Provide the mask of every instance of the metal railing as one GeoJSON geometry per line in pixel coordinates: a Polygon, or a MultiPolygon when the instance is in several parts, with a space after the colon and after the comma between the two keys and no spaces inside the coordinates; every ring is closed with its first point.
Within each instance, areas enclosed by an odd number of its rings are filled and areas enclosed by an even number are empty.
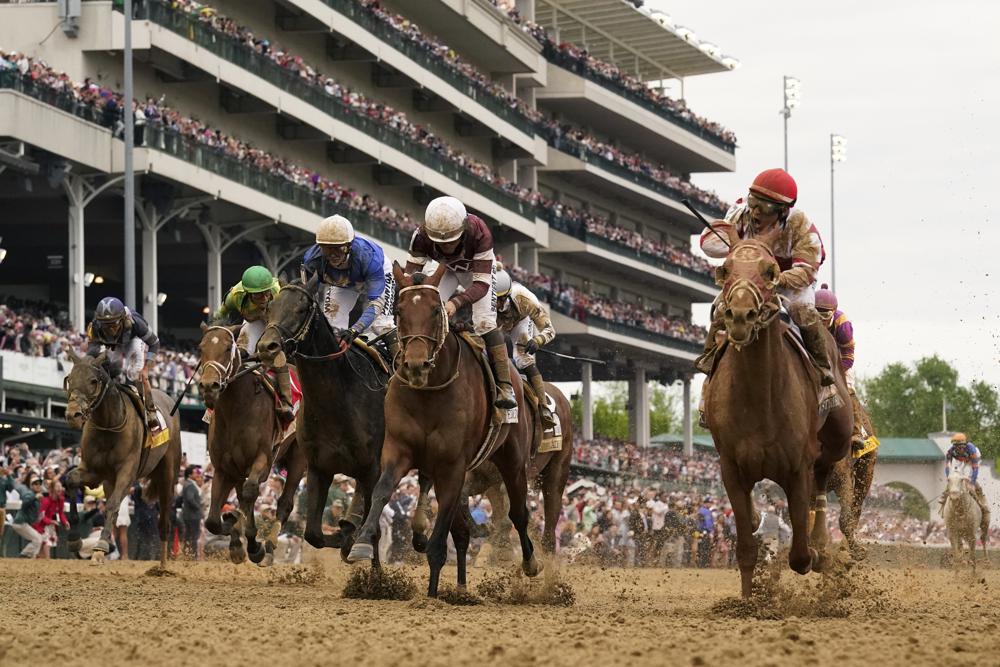
{"type": "Polygon", "coordinates": [[[550,43],[546,41],[543,45],[543,53],[550,62],[602,86],[610,91],[620,95],[656,114],[662,118],[721,148],[729,153],[735,153],[735,143],[728,142],[716,134],[704,128],[697,123],[674,112],[621,84],[616,83],[608,78],[595,74],[577,60],[562,52],[550,43]]]}
{"type": "Polygon", "coordinates": [[[282,67],[245,44],[184,13],[171,9],[157,0],[146,3],[146,12],[150,20],[193,42],[199,46],[257,76],[302,100],[324,113],[365,133],[378,142],[391,147],[428,166],[452,180],[486,197],[507,209],[529,219],[534,219],[534,206],[499,187],[478,178],[462,167],[444,158],[433,150],[380,123],[357,112],[341,99],[328,94],[321,88],[305,80],[295,71],[282,67]]]}
{"type": "Polygon", "coordinates": [[[451,68],[442,60],[401,35],[398,31],[378,18],[354,0],[322,0],[330,7],[359,25],[363,28],[447,82],[468,97],[477,102],[530,136],[536,133],[535,123],[516,108],[509,105],[494,95],[490,91],[451,68]]]}

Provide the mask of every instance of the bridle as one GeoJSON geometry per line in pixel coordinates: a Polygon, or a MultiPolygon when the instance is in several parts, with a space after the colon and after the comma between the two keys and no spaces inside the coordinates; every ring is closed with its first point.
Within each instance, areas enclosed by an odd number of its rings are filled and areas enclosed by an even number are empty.
{"type": "MultiPolygon", "coordinates": [[[[763,315],[765,300],[762,293],[763,284],[759,279],[756,281],[746,277],[738,277],[725,285],[720,305],[728,309],[730,300],[736,292],[748,292],[752,297],[754,310],[763,315]]],[[[737,350],[756,341],[760,333],[770,325],[780,312],[780,302],[777,303],[779,307],[773,308],[767,317],[758,317],[752,325],[747,340],[736,343],[729,335],[729,344],[733,345],[737,350]]],[[[774,262],[774,256],[770,249],[761,243],[757,243],[753,245],[768,256],[774,262]]],[[[773,295],[766,302],[777,301],[777,296],[773,295]]],[[[759,261],[760,257],[756,259],[748,259],[742,261],[759,261]]],[[[732,254],[738,253],[740,249],[736,248],[732,254]]]]}
{"type": "Polygon", "coordinates": [[[438,286],[429,284],[420,284],[402,288],[398,293],[399,298],[408,291],[423,290],[432,291],[439,306],[437,315],[441,322],[436,328],[436,334],[416,333],[404,334],[401,329],[397,329],[397,336],[400,346],[400,351],[395,365],[394,374],[395,378],[405,386],[415,390],[438,390],[446,388],[458,378],[460,370],[460,355],[456,360],[455,369],[452,375],[442,384],[434,386],[416,387],[400,375],[408,344],[415,340],[425,340],[431,345],[431,351],[425,363],[429,369],[436,368],[436,358],[446,343],[449,332],[449,321],[445,311],[443,300],[438,286]]]}
{"type": "Polygon", "coordinates": [[[298,351],[298,345],[303,342],[308,335],[314,321],[319,315],[319,305],[311,293],[303,285],[293,284],[286,284],[280,289],[295,291],[303,295],[309,303],[309,311],[294,334],[286,335],[287,331],[282,325],[276,322],[269,322],[265,327],[265,332],[269,329],[274,329],[278,336],[283,350],[290,356],[294,356],[306,360],[327,360],[339,358],[348,352],[349,346],[343,339],[339,339],[339,350],[325,355],[307,355],[298,351]]]}
{"type": "MultiPolygon", "coordinates": [[[[81,396],[82,392],[76,389],[71,389],[69,385],[69,374],[64,379],[64,389],[67,393],[69,401],[74,401],[84,406],[81,410],[82,419],[84,423],[90,422],[93,428],[106,431],[119,432],[124,429],[128,419],[128,410],[124,410],[121,423],[114,427],[106,427],[90,421],[94,411],[100,406],[111,388],[112,379],[100,366],[93,364],[88,364],[89,368],[93,369],[101,382],[101,390],[93,401],[80,400],[88,397],[81,396]]],[[[80,361],[75,364],[74,368],[78,365],[85,362],[80,361]]]]}
{"type": "Polygon", "coordinates": [[[218,372],[220,385],[219,392],[224,391],[227,385],[240,365],[239,352],[236,340],[236,335],[232,330],[224,326],[215,325],[205,328],[206,335],[209,331],[224,331],[230,339],[230,344],[228,348],[230,352],[230,356],[226,365],[216,360],[201,360],[201,369],[202,381],[205,377],[204,369],[208,367],[218,372]]]}

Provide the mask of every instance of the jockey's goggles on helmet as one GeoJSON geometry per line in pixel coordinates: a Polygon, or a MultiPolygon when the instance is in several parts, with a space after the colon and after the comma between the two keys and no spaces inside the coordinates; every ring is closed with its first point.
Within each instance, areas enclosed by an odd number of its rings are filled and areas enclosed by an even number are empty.
{"type": "Polygon", "coordinates": [[[784,209],[786,205],[761,198],[751,193],[747,199],[747,205],[750,210],[756,210],[765,215],[772,215],[784,209]]]}
{"type": "Polygon", "coordinates": [[[251,301],[257,304],[264,304],[268,303],[272,299],[272,295],[270,291],[266,291],[262,292],[252,293],[249,295],[251,301]]]}
{"type": "Polygon", "coordinates": [[[328,261],[341,262],[349,255],[351,248],[351,244],[347,243],[348,244],[323,244],[320,246],[324,255],[328,261]]]}

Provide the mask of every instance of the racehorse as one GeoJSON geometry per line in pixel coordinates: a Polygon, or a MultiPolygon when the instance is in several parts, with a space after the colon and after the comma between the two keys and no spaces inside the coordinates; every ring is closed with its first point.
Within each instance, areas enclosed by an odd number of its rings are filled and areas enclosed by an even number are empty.
{"type": "MultiPolygon", "coordinates": [[[[974,569],[976,565],[976,541],[982,518],[981,508],[975,499],[962,470],[963,466],[953,464],[947,482],[943,512],[948,535],[952,548],[952,563],[958,564],[963,544],[968,544],[970,560],[974,569]]],[[[986,553],[986,535],[983,535],[983,545],[984,557],[986,553]]]]}
{"type": "Polygon", "coordinates": [[[210,507],[204,526],[211,534],[230,534],[230,556],[234,563],[243,562],[244,554],[239,532],[232,529],[237,525],[242,526],[250,559],[255,563],[262,562],[266,550],[273,550],[275,545],[269,543],[264,549],[257,539],[254,506],[259,493],[260,484],[268,479],[279,444],[287,451],[287,479],[278,502],[278,521],[283,524],[292,510],[295,492],[306,468],[305,458],[291,434],[287,443],[282,443],[284,427],[274,410],[275,398],[263,384],[265,380],[251,372],[237,376],[242,364],[236,338],[241,326],[209,326],[202,324],[203,337],[199,345],[201,374],[199,384],[206,406],[214,411],[208,434],[208,449],[215,473],[212,481],[210,507]],[[221,507],[234,488],[238,488],[240,511],[226,514],[224,526],[220,516],[221,507]]]}
{"type": "MultiPolygon", "coordinates": [[[[555,553],[555,530],[562,507],[562,499],[569,473],[573,450],[573,436],[571,418],[571,407],[567,398],[554,384],[546,383],[546,392],[553,397],[562,432],[562,447],[556,452],[537,452],[531,458],[528,465],[528,481],[535,481],[542,491],[544,506],[544,524],[542,532],[542,549],[549,554],[555,553]]],[[[508,504],[500,484],[502,480],[498,470],[489,461],[467,475],[465,491],[466,495],[486,494],[493,508],[493,521],[492,534],[494,548],[509,547],[510,524],[500,510],[508,504]]],[[[532,410],[530,416],[533,421],[538,419],[536,411],[532,410]]]]}
{"type": "MultiPolygon", "coordinates": [[[[476,459],[488,458],[499,468],[511,501],[510,518],[520,537],[523,573],[535,577],[541,570],[527,532],[527,466],[531,436],[528,419],[520,418],[516,424],[501,423],[491,451],[480,446],[487,443],[493,409],[487,394],[483,370],[472,347],[450,330],[445,307],[438,286],[447,267],[442,263],[432,276],[407,276],[396,262],[392,270],[399,290],[396,309],[400,352],[385,400],[386,429],[379,476],[370,510],[348,558],[353,562],[372,559],[379,516],[401,478],[414,466],[434,484],[439,510],[426,552],[430,571],[428,596],[437,596],[440,572],[447,558],[446,536],[450,529],[456,548],[459,589],[466,587],[466,561],[470,528],[460,507],[467,498],[463,493],[464,476],[476,459]]],[[[520,378],[512,366],[511,377],[521,415],[525,404],[520,378]]]]}
{"type": "MultiPolygon", "coordinates": [[[[857,458],[846,456],[835,464],[830,476],[829,485],[839,499],[841,508],[839,520],[839,525],[849,552],[854,559],[860,560],[866,557],[868,550],[856,539],[855,535],[863,504],[869,494],[879,450],[875,449],[857,458]]],[[[860,404],[854,412],[856,419],[860,414],[867,434],[877,435],[871,423],[869,415],[860,404]]],[[[856,396],[851,396],[853,402],[858,400],[856,396]]]]}
{"type": "Polygon", "coordinates": [[[127,390],[118,385],[104,367],[107,356],[106,351],[97,357],[79,357],[69,348],[67,354],[75,364],[63,383],[67,396],[66,418],[71,427],[83,429],[80,447],[81,463],[66,474],[67,497],[71,499],[70,514],[69,550],[77,554],[81,547],[77,501],[78,492],[84,485],[93,488],[103,485],[106,495],[106,522],[91,557],[92,562],[102,562],[110,547],[111,534],[123,499],[138,479],[150,479],[145,497],[158,501],[158,524],[161,543],[160,567],[166,566],[172,520],[174,490],[181,459],[180,425],[179,416],[168,417],[173,401],[163,392],[154,388],[152,393],[154,402],[168,422],[169,436],[165,442],[148,447],[144,410],[126,394],[127,390]]]}
{"type": "MultiPolygon", "coordinates": [[[[800,575],[823,567],[830,538],[826,522],[826,489],[831,468],[849,452],[853,420],[851,406],[843,405],[831,411],[823,421],[818,414],[818,375],[804,351],[797,352],[787,333],[789,326],[779,319],[780,307],[776,292],[781,271],[770,248],[762,242],[750,239],[736,242],[715,277],[722,288],[721,303],[729,345],[718,358],[707,392],[706,403],[709,427],[719,453],[723,481],[734,512],[737,529],[737,553],[744,597],[750,597],[757,550],[751,492],[755,483],[766,477],[780,485],[786,493],[793,534],[788,563],[800,575]],[[807,535],[810,503],[816,511],[812,535],[807,535]]],[[[826,341],[840,396],[849,396],[833,337],[827,333],[826,341]]]]}
{"type": "Polygon", "coordinates": [[[318,287],[318,274],[304,284],[300,282],[286,283],[268,307],[266,328],[257,345],[258,356],[266,366],[280,366],[287,362],[285,357],[294,358],[303,393],[302,403],[297,420],[297,439],[307,461],[307,509],[305,539],[311,546],[339,548],[346,557],[355,530],[370,506],[373,488],[378,477],[385,425],[384,408],[385,390],[381,383],[373,383],[354,369],[373,363],[364,353],[349,345],[329,324],[314,296],[318,287]],[[341,521],[341,532],[327,537],[322,531],[322,516],[331,482],[337,472],[355,478],[363,501],[363,511],[341,521]]]}

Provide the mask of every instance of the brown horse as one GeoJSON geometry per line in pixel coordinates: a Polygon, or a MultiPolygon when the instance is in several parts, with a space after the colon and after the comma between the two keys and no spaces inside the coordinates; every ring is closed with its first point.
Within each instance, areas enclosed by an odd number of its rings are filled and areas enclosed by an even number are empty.
{"type": "MultiPolygon", "coordinates": [[[[241,326],[209,326],[202,324],[203,337],[199,345],[201,374],[199,384],[206,406],[215,410],[208,432],[208,449],[215,473],[212,481],[209,513],[205,523],[206,530],[214,534],[230,534],[230,558],[237,563],[244,561],[245,554],[236,525],[242,525],[250,560],[259,564],[267,552],[273,552],[275,545],[268,543],[263,549],[257,541],[257,530],[253,510],[261,485],[269,476],[278,446],[282,444],[283,427],[276,414],[274,397],[262,384],[266,381],[251,372],[236,377],[241,367],[240,353],[236,343],[236,337],[241,326]],[[237,486],[240,511],[227,514],[224,518],[226,525],[220,519],[221,506],[237,486]]],[[[278,503],[278,521],[283,524],[291,512],[295,493],[306,467],[305,459],[296,444],[294,433],[284,445],[288,452],[288,476],[278,503]]]]}
{"type": "MultiPolygon", "coordinates": [[[[722,287],[721,303],[729,344],[718,361],[707,390],[707,418],[720,458],[723,482],[733,508],[737,526],[737,552],[744,596],[750,596],[757,551],[751,491],[757,482],[767,477],[781,486],[787,495],[793,534],[788,563],[800,575],[823,568],[825,551],[830,539],[826,521],[826,496],[828,477],[833,466],[849,452],[853,418],[850,406],[840,406],[821,421],[818,411],[818,374],[804,354],[798,353],[786,334],[788,326],[778,318],[780,307],[775,291],[781,271],[769,247],[756,239],[737,242],[715,276],[722,287]],[[810,504],[816,509],[812,536],[807,536],[810,504]]],[[[838,391],[842,397],[849,396],[834,339],[827,333],[827,348],[835,369],[838,391]]]]}
{"type": "MultiPolygon", "coordinates": [[[[571,406],[564,394],[554,384],[546,383],[546,390],[553,398],[562,430],[562,446],[560,451],[537,453],[529,460],[527,477],[541,488],[544,505],[544,524],[542,532],[542,547],[549,555],[555,552],[555,530],[562,507],[562,499],[569,474],[573,450],[573,440],[571,406]]],[[[506,505],[506,499],[502,498],[501,477],[495,466],[488,461],[470,473],[466,477],[466,495],[486,494],[493,508],[493,519],[492,536],[494,546],[499,549],[509,546],[510,523],[500,510],[506,505]]],[[[533,428],[538,413],[532,409],[529,413],[533,428]]]]}
{"type": "Polygon", "coordinates": [[[159,446],[145,448],[147,433],[143,411],[135,408],[133,402],[105,369],[106,352],[95,358],[78,356],[71,350],[67,351],[74,364],[64,383],[68,398],[66,413],[69,426],[83,429],[80,447],[81,463],[66,474],[67,497],[71,498],[69,546],[71,552],[78,553],[82,545],[78,528],[79,522],[76,498],[83,485],[93,488],[102,485],[107,495],[105,524],[92,555],[92,561],[102,562],[110,547],[111,534],[123,499],[138,479],[151,480],[145,496],[159,502],[159,532],[161,543],[161,568],[166,566],[171,526],[172,502],[181,459],[180,427],[179,416],[168,416],[173,402],[163,391],[153,389],[153,398],[156,405],[168,421],[169,439],[159,446]]]}
{"type": "MultiPolygon", "coordinates": [[[[468,499],[463,493],[465,475],[476,459],[491,459],[500,471],[511,500],[510,517],[518,533],[522,549],[522,569],[527,576],[536,576],[541,569],[527,532],[527,466],[531,435],[528,419],[521,418],[517,424],[502,424],[493,452],[480,452],[489,430],[493,409],[488,400],[482,368],[468,345],[449,329],[448,320],[438,286],[446,268],[442,263],[431,277],[407,276],[396,263],[392,271],[400,289],[397,302],[398,337],[402,348],[385,400],[385,436],[381,459],[381,470],[368,515],[348,558],[352,562],[372,559],[380,514],[400,479],[414,466],[434,484],[439,510],[427,550],[430,577],[428,595],[437,596],[440,572],[447,557],[446,538],[450,529],[456,547],[459,588],[466,587],[466,560],[470,529],[461,506],[468,499]]],[[[520,377],[512,367],[511,374],[521,416],[525,405],[520,377]]]]}
{"type": "MultiPolygon", "coordinates": [[[[863,504],[868,496],[873,480],[878,451],[876,449],[857,458],[846,456],[836,463],[832,471],[829,483],[832,490],[836,493],[841,505],[839,525],[849,552],[854,559],[861,560],[866,556],[867,551],[863,545],[855,539],[855,534],[863,504]]],[[[866,431],[869,435],[877,435],[865,410],[859,403],[854,408],[855,419],[861,417],[866,431]]],[[[851,393],[852,402],[858,403],[858,397],[851,393]]]]}

